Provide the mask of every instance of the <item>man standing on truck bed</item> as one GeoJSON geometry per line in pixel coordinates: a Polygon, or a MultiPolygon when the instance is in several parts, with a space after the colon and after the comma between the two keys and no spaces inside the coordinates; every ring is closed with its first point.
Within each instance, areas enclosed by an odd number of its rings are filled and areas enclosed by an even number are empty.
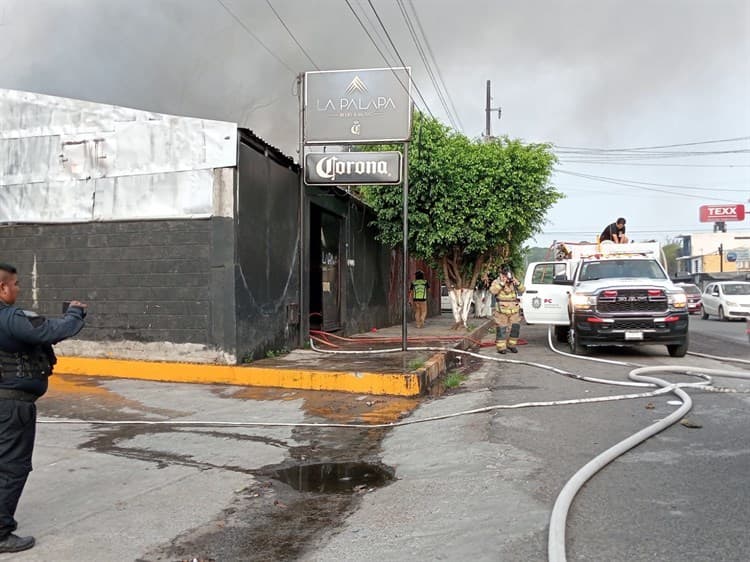
{"type": "Polygon", "coordinates": [[[607,240],[620,244],[629,242],[625,233],[625,229],[626,219],[621,217],[614,222],[605,227],[599,237],[599,242],[607,240]]]}

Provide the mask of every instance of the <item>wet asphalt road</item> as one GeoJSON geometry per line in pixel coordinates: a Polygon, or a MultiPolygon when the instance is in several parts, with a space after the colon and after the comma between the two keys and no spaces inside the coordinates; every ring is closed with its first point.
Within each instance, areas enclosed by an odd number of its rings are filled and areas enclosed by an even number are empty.
{"type": "Polygon", "coordinates": [[[738,357],[750,360],[750,341],[746,332],[750,326],[747,322],[735,320],[722,322],[713,317],[705,320],[699,315],[691,315],[689,327],[691,341],[690,350],[698,352],[724,356],[738,357]]]}
{"type": "MultiPolygon", "coordinates": [[[[19,532],[37,535],[38,547],[18,555],[0,555],[0,560],[249,560],[546,560],[548,514],[563,483],[594,455],[672,411],[666,396],[601,404],[501,410],[400,427],[386,431],[303,428],[226,428],[163,426],[40,425],[33,472],[19,508],[19,532]],[[367,462],[393,470],[396,480],[384,487],[362,485],[350,492],[300,491],[274,477],[274,471],[299,464],[367,462]]],[[[750,394],[710,394],[691,390],[696,405],[689,416],[692,428],[676,425],[617,460],[588,483],[573,505],[568,524],[568,560],[745,561],[750,548],[747,473],[750,462],[750,394]]],[[[209,419],[304,422],[389,421],[452,413],[498,404],[620,394],[623,388],[580,382],[521,364],[483,363],[456,391],[421,402],[395,398],[60,376],[39,406],[40,417],[121,420],[166,420],[209,419]]],[[[530,341],[515,358],[551,364],[574,372],[623,380],[629,368],[591,363],[553,354],[546,346],[545,328],[524,326],[522,336],[530,341]]],[[[654,365],[675,364],[719,368],[727,366],[701,357],[669,358],[663,345],[632,350],[605,349],[594,356],[654,365]]],[[[744,323],[720,323],[692,318],[692,350],[741,356],[747,351],[714,332],[695,337],[699,330],[744,328],[744,323]]],[[[750,391],[750,382],[722,381],[717,384],[750,391]]],[[[490,357],[498,357],[490,347],[482,349],[490,357]]]]}
{"type": "MultiPolygon", "coordinates": [[[[747,495],[747,470],[750,465],[750,394],[719,394],[689,391],[695,403],[687,419],[696,427],[674,426],[644,443],[611,464],[587,483],[573,505],[568,522],[568,554],[570,560],[637,560],[684,561],[746,560],[750,541],[745,530],[750,519],[750,506],[747,495]]],[[[598,453],[622,439],[670,413],[675,407],[666,403],[674,397],[667,396],[646,400],[623,401],[594,406],[568,407],[524,412],[523,417],[542,429],[531,440],[525,431],[511,430],[509,440],[544,460],[540,479],[544,484],[537,489],[551,502],[571,473],[598,453]]],[[[669,358],[661,347],[646,347],[636,350],[598,353],[593,356],[631,361],[648,365],[678,364],[722,369],[728,365],[691,356],[678,360],[669,358]]],[[[575,365],[578,361],[565,358],[563,365],[592,374],[622,377],[628,368],[575,365]]],[[[517,546],[522,559],[539,559],[538,542],[530,541],[517,546]]],[[[569,383],[555,379],[547,382],[547,392],[562,394],[571,391],[569,383]]],[[[716,379],[716,384],[748,391],[750,384],[729,379],[716,379]]],[[[704,347],[698,344],[691,348],[716,355],[723,350],[715,344],[704,347]]],[[[732,356],[739,357],[743,353],[735,346],[728,346],[732,356]]],[[[590,393],[600,393],[602,388],[595,384],[590,393]]],[[[531,399],[531,393],[522,393],[518,399],[531,399]]],[[[678,381],[680,377],[666,375],[667,380],[678,381]]],[[[517,419],[515,426],[524,425],[517,419]]]]}
{"type": "MultiPolygon", "coordinates": [[[[302,559],[312,561],[345,560],[546,560],[548,520],[553,503],[568,478],[595,455],[673,411],[669,396],[584,405],[504,410],[393,430],[383,441],[383,461],[396,468],[397,482],[367,497],[341,528],[334,530],[302,559]]],[[[750,550],[747,472],[750,462],[750,394],[712,394],[690,390],[696,404],[687,419],[693,427],[676,425],[627,453],[589,481],[574,502],[568,522],[568,559],[599,561],[745,561],[750,550]]],[[[502,404],[620,394],[628,389],[581,382],[526,366],[487,363],[466,382],[461,392],[423,404],[411,418],[502,404]]],[[[623,380],[629,368],[597,364],[555,355],[545,347],[545,329],[525,326],[522,335],[530,341],[515,358],[550,364],[581,374],[623,380]]],[[[724,368],[719,362],[695,357],[671,359],[663,346],[626,350],[611,349],[598,352],[594,356],[653,365],[672,364],[724,368]]],[[[750,392],[750,383],[726,380],[716,383],[750,392]]]]}

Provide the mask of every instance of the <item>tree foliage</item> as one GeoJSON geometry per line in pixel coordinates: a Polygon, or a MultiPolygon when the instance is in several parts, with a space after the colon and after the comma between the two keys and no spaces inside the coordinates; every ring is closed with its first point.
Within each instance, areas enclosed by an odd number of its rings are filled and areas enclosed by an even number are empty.
{"type": "Polygon", "coordinates": [[[670,275],[674,275],[678,271],[677,262],[677,257],[679,256],[682,246],[679,241],[671,240],[661,247],[666,261],[665,267],[670,275]]]}
{"type": "MultiPolygon", "coordinates": [[[[442,273],[445,281],[450,287],[473,289],[480,274],[497,270],[501,264],[520,264],[523,242],[541,230],[548,209],[562,196],[549,182],[555,158],[548,144],[525,144],[518,140],[503,138],[488,142],[474,141],[431,118],[416,114],[409,156],[409,250],[412,255],[426,260],[442,273]]],[[[376,224],[381,241],[394,247],[402,243],[402,187],[372,187],[363,190],[366,198],[377,214],[376,224]]],[[[393,146],[366,147],[366,150],[394,150],[393,146]]]]}

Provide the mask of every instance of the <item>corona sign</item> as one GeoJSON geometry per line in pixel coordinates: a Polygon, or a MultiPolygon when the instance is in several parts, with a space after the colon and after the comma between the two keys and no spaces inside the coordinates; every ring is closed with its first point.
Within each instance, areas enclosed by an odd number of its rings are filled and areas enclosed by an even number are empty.
{"type": "Polygon", "coordinates": [[[743,204],[729,204],[725,205],[703,205],[699,207],[700,218],[700,222],[716,222],[743,221],[745,218],[745,209],[743,204]]]}
{"type": "Polygon", "coordinates": [[[305,160],[305,170],[304,182],[309,185],[394,185],[401,182],[401,152],[348,152],[326,153],[307,153],[305,160]]]}

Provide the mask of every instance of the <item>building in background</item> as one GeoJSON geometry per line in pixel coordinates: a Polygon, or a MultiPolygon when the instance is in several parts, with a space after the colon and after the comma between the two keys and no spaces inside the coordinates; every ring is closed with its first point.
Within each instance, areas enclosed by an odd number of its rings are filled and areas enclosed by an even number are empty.
{"type": "MultiPolygon", "coordinates": [[[[233,123],[175,116],[25,92],[0,89],[0,260],[18,265],[24,289],[22,305],[47,315],[59,314],[62,302],[76,298],[90,304],[90,320],[78,339],[59,345],[63,354],[156,360],[234,363],[265,356],[267,352],[297,347],[311,328],[348,334],[400,322],[401,296],[400,255],[376,242],[370,209],[343,188],[305,186],[305,198],[300,197],[299,167],[288,156],[233,123]],[[300,200],[304,205],[306,232],[300,232],[300,200]],[[305,237],[306,254],[300,259],[300,237],[305,237]],[[309,306],[299,309],[302,291],[309,306]]],[[[432,313],[439,311],[439,283],[432,273],[432,313]]]]}
{"type": "Polygon", "coordinates": [[[729,232],[697,233],[680,236],[682,243],[681,250],[677,258],[678,270],[676,276],[679,279],[689,280],[703,286],[708,280],[725,279],[750,279],[750,231],[731,231],[729,232]]]}

